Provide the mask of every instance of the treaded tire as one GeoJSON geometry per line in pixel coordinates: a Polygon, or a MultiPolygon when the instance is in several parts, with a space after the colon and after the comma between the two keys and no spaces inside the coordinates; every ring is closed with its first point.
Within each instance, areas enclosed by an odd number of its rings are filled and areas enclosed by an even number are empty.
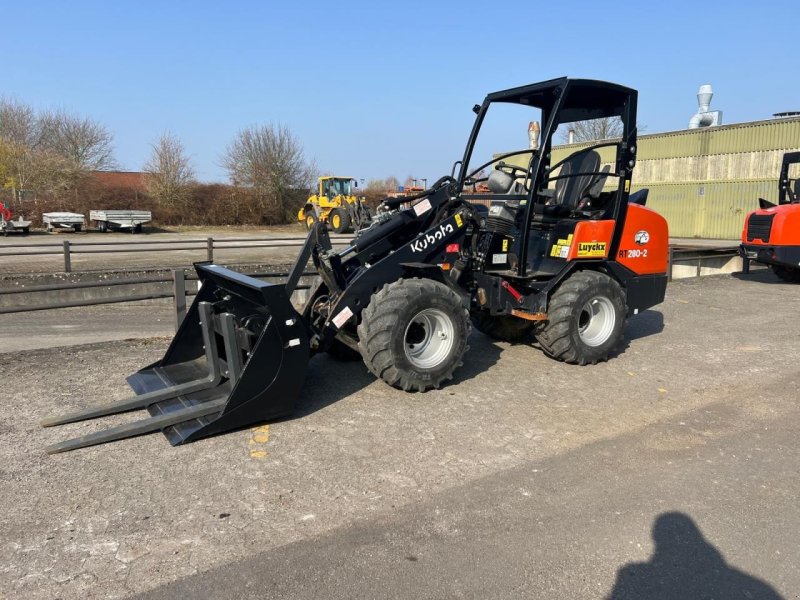
{"type": "Polygon", "coordinates": [[[317,214],[313,212],[312,208],[310,212],[307,208],[304,215],[304,223],[307,230],[311,230],[314,226],[318,220],[316,215],[317,214]]]}
{"type": "MultiPolygon", "coordinates": [[[[452,378],[456,369],[462,365],[462,357],[468,348],[467,341],[471,328],[469,313],[463,306],[459,295],[444,284],[430,279],[401,279],[386,285],[373,295],[369,304],[362,313],[362,319],[357,329],[359,338],[359,349],[368,369],[391,386],[408,391],[423,392],[433,388],[439,388],[442,383],[452,378]],[[416,365],[408,352],[425,344],[418,345],[412,331],[420,332],[419,326],[414,322],[419,320],[421,315],[429,314],[434,312],[450,331],[452,341],[443,344],[446,350],[444,355],[435,359],[435,364],[424,366],[416,365]]],[[[423,326],[421,335],[427,335],[423,326]]]]}
{"type": "Polygon", "coordinates": [[[346,210],[342,208],[336,208],[329,214],[328,220],[331,229],[336,233],[346,233],[350,227],[351,221],[350,216],[346,210]],[[338,216],[338,226],[334,226],[335,216],[338,216]]]}
{"type": "Polygon", "coordinates": [[[479,311],[471,314],[472,323],[477,330],[486,335],[496,340],[511,342],[519,342],[531,336],[536,326],[535,323],[516,317],[509,315],[503,315],[493,316],[484,311],[479,311]]]}
{"type": "Polygon", "coordinates": [[[549,301],[548,320],[541,325],[537,332],[537,339],[546,354],[557,360],[573,364],[585,365],[607,360],[610,353],[621,340],[627,311],[624,294],[618,283],[607,275],[594,271],[578,271],[572,275],[556,289],[549,301]],[[601,318],[606,320],[597,324],[607,324],[596,337],[593,345],[586,343],[587,334],[581,335],[581,324],[585,325],[588,316],[584,309],[590,301],[594,304],[600,304],[606,309],[601,318]]]}
{"type": "Polygon", "coordinates": [[[800,283],[800,268],[794,268],[778,266],[772,266],[773,271],[777,277],[786,282],[793,283],[800,283]]]}

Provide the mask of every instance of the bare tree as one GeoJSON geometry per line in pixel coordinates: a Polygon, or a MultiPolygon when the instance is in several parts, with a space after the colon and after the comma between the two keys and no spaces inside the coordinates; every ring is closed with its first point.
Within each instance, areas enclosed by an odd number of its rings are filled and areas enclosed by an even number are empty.
{"type": "Polygon", "coordinates": [[[168,132],[163,132],[158,141],[151,145],[152,151],[149,159],[142,168],[147,173],[146,184],[149,193],[165,206],[173,207],[182,205],[188,197],[188,186],[193,183],[195,175],[183,145],[177,137],[168,132]]]}
{"type": "Polygon", "coordinates": [[[228,171],[231,181],[236,185],[254,188],[258,193],[260,208],[265,211],[273,211],[272,216],[283,219],[294,212],[299,190],[308,190],[316,173],[316,167],[305,158],[302,145],[286,126],[269,124],[249,127],[239,132],[227,148],[221,163],[228,171]]]}
{"type": "Polygon", "coordinates": [[[91,119],[70,114],[64,111],[51,111],[43,114],[40,118],[40,145],[44,149],[68,160],[77,171],[108,170],[117,167],[113,155],[113,136],[103,125],[91,119]]]}
{"type": "Polygon", "coordinates": [[[622,136],[623,128],[622,122],[619,117],[604,117],[604,118],[574,122],[564,125],[564,129],[561,133],[562,140],[565,144],[569,142],[569,130],[574,131],[574,143],[604,140],[622,136]]]}
{"type": "Polygon", "coordinates": [[[111,135],[100,125],[90,120],[72,116],[64,112],[50,112],[38,115],[31,106],[15,100],[0,98],[0,138],[4,146],[4,168],[6,172],[3,185],[11,190],[16,198],[22,198],[22,191],[33,191],[37,194],[60,194],[73,187],[80,177],[90,170],[113,167],[111,135]]]}
{"type": "Polygon", "coordinates": [[[40,138],[40,132],[37,119],[34,110],[30,106],[12,99],[0,98],[0,139],[4,142],[7,177],[5,185],[13,190],[15,196],[22,190],[30,187],[35,175],[35,154],[40,138]]]}

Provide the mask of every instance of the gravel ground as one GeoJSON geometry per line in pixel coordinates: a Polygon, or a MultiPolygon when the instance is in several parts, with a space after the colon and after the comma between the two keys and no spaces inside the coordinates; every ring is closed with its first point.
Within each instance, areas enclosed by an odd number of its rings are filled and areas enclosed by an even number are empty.
{"type": "MultiPolygon", "coordinates": [[[[361,363],[338,363],[323,355],[312,360],[296,418],[173,448],[158,434],[50,457],[42,452],[48,443],[98,429],[97,422],[42,430],[36,423],[45,416],[128,395],[123,377],[162,355],[167,339],[134,340],[3,354],[0,366],[6,415],[0,424],[1,479],[0,498],[0,593],[18,598],[119,598],[336,530],[428,502],[443,493],[513,469],[630,433],[688,412],[735,399],[748,420],[778,419],[791,414],[786,399],[775,401],[754,392],[761,383],[788,390],[798,389],[800,337],[792,324],[798,311],[798,288],[777,283],[768,272],[746,277],[710,277],[671,284],[665,303],[632,319],[626,329],[627,341],[620,354],[608,363],[582,368],[555,363],[530,346],[495,343],[476,333],[458,379],[441,390],[411,396],[377,382],[361,363]]],[[[661,428],[649,444],[667,450],[706,444],[702,423],[690,428],[661,428]]],[[[800,528],[797,510],[783,516],[787,527],[800,528]]],[[[131,417],[116,417],[103,424],[127,421],[131,417]]]]}

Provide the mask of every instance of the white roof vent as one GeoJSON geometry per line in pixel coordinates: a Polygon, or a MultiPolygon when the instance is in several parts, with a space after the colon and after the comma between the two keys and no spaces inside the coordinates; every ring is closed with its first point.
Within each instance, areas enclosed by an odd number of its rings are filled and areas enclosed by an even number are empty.
{"type": "Polygon", "coordinates": [[[722,123],[722,111],[710,111],[710,103],[713,96],[713,90],[710,84],[701,85],[697,94],[698,106],[698,112],[690,119],[688,127],[690,129],[719,125],[722,123]]]}

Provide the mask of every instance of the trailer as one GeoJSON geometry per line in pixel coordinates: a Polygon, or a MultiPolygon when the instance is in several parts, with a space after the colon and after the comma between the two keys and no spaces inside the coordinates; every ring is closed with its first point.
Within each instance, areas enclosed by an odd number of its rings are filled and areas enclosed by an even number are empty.
{"type": "Polygon", "coordinates": [[[20,216],[16,221],[12,220],[11,211],[0,201],[0,230],[5,237],[10,233],[20,233],[24,235],[28,234],[30,229],[31,221],[26,221],[20,216]]]}
{"type": "Polygon", "coordinates": [[[106,232],[112,230],[128,230],[134,233],[140,233],[145,223],[151,221],[152,217],[150,211],[136,210],[90,210],[90,220],[95,221],[99,232],[106,232]]]}
{"type": "Polygon", "coordinates": [[[65,212],[51,212],[42,214],[42,220],[47,231],[51,232],[55,229],[71,229],[76,232],[81,231],[85,225],[85,216],[79,213],[65,212]]]}

